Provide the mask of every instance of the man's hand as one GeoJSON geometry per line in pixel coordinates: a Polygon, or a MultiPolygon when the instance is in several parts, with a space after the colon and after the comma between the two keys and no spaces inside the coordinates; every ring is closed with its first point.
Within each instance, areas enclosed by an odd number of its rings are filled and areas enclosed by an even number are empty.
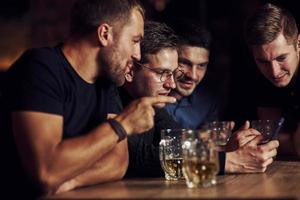
{"type": "Polygon", "coordinates": [[[261,136],[257,136],[256,138],[232,152],[228,152],[226,155],[225,171],[228,173],[258,173],[265,172],[268,166],[273,162],[273,157],[277,156],[277,149],[280,143],[276,140],[273,140],[263,145],[259,145],[261,140],[261,136]]]}
{"type": "Polygon", "coordinates": [[[173,103],[177,100],[173,97],[167,96],[159,96],[155,97],[144,97],[134,101],[126,107],[122,113],[115,118],[115,119],[121,123],[128,134],[128,135],[145,132],[146,131],[153,127],[154,123],[154,119],[153,118],[155,114],[155,112],[153,106],[160,104],[173,103]]]}
{"type": "Polygon", "coordinates": [[[246,121],[244,125],[241,127],[234,133],[232,135],[225,148],[225,151],[228,152],[234,151],[238,150],[238,149],[251,141],[258,136],[262,135],[256,130],[254,129],[249,129],[250,125],[250,121],[246,121]]]}

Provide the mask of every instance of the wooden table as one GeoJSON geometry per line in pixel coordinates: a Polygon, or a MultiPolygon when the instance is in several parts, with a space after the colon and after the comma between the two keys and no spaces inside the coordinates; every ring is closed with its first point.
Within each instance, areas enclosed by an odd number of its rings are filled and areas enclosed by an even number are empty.
{"type": "Polygon", "coordinates": [[[162,178],[150,179],[143,178],[139,179],[129,179],[116,182],[106,183],[79,189],[53,196],[47,196],[41,199],[81,199],[122,199],[120,198],[129,199],[174,199],[178,198],[185,199],[235,199],[239,198],[248,199],[300,199],[300,162],[276,161],[268,168],[267,173],[255,174],[235,174],[222,176],[218,177],[218,182],[216,186],[207,188],[195,189],[188,189],[185,184],[184,180],[180,181],[166,181],[162,178]]]}

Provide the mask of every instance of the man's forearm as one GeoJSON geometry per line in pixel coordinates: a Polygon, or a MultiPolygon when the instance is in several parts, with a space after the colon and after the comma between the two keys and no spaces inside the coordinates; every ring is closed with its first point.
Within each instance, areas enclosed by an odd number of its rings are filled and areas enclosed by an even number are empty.
{"type": "Polygon", "coordinates": [[[60,185],[56,192],[57,193],[65,192],[79,187],[97,184],[105,182],[118,180],[122,178],[127,170],[128,164],[128,155],[127,140],[124,140],[117,145],[114,149],[105,155],[91,167],[81,174],[72,179],[67,181],[60,185]]]}

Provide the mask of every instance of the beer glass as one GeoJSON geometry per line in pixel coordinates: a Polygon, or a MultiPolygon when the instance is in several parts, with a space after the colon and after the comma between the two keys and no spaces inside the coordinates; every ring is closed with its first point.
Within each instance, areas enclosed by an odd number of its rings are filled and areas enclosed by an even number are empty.
{"type": "Polygon", "coordinates": [[[182,178],[183,178],[182,169],[182,149],[181,145],[182,133],[185,129],[164,129],[162,130],[161,131],[161,140],[159,144],[159,151],[160,161],[162,168],[164,171],[166,180],[178,180],[182,178]]]}
{"type": "Polygon", "coordinates": [[[186,182],[188,188],[193,188],[206,187],[211,186],[216,184],[216,176],[219,170],[219,162],[218,153],[215,142],[211,134],[211,131],[207,129],[203,129],[199,130],[188,130],[183,133],[182,143],[183,165],[183,172],[186,182]]]}
{"type": "Polygon", "coordinates": [[[213,138],[218,146],[222,147],[226,146],[226,145],[230,138],[232,132],[231,129],[231,122],[229,121],[212,121],[214,122],[207,123],[205,127],[205,128],[210,130],[213,138]]]}
{"type": "Polygon", "coordinates": [[[277,135],[284,122],[284,118],[282,118],[278,120],[254,120],[251,122],[251,126],[254,130],[255,129],[261,133],[263,137],[261,144],[263,144],[269,142],[270,140],[277,139],[277,135]]]}

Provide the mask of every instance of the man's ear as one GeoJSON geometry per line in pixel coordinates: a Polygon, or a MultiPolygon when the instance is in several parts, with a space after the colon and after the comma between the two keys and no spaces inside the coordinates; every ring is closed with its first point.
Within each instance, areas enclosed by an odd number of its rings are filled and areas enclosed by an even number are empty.
{"type": "Polygon", "coordinates": [[[130,70],[125,73],[125,78],[127,82],[132,82],[134,77],[134,71],[132,67],[129,69],[130,70]]]}
{"type": "Polygon", "coordinates": [[[112,42],[112,30],[111,26],[110,26],[106,23],[101,24],[98,28],[97,31],[98,40],[101,46],[108,46],[110,42],[111,40],[112,42]]]}
{"type": "Polygon", "coordinates": [[[300,34],[298,34],[297,41],[297,49],[299,52],[300,48],[300,34]]]}

